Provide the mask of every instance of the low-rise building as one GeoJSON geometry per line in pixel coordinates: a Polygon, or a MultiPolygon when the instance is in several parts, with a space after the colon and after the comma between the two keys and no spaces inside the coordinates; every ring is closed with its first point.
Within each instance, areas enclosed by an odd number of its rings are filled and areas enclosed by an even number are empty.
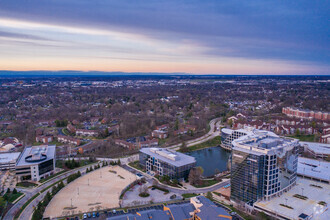
{"type": "Polygon", "coordinates": [[[12,152],[10,153],[0,153],[0,170],[14,170],[15,168],[16,163],[18,156],[19,158],[20,152],[12,152]]]}
{"type": "Polygon", "coordinates": [[[115,142],[115,144],[121,146],[125,148],[128,148],[129,150],[133,150],[137,147],[132,143],[128,142],[124,140],[116,139],[115,142]]]}
{"type": "Polygon", "coordinates": [[[17,161],[15,169],[16,171],[16,176],[21,180],[29,180],[38,181],[51,175],[55,173],[55,166],[56,154],[55,150],[57,145],[42,145],[36,146],[26,147],[20,155],[17,161]]]}
{"type": "Polygon", "coordinates": [[[81,143],[80,139],[74,138],[69,136],[59,135],[57,137],[58,142],[65,143],[73,144],[79,146],[81,143]]]}
{"type": "Polygon", "coordinates": [[[145,168],[147,172],[162,176],[166,175],[173,179],[187,178],[189,174],[191,168],[196,167],[196,161],[194,157],[181,153],[167,149],[157,148],[141,148],[140,151],[140,165],[145,168]]]}
{"type": "Polygon", "coordinates": [[[330,152],[330,144],[319,143],[315,142],[300,142],[300,144],[303,148],[304,152],[308,153],[309,154],[315,158],[320,158],[324,159],[329,158],[330,152]]]}
{"type": "Polygon", "coordinates": [[[160,139],[164,139],[168,137],[168,131],[158,130],[153,130],[152,133],[152,137],[158,138],[160,139]]]}
{"type": "Polygon", "coordinates": [[[53,141],[53,136],[42,135],[40,136],[36,136],[36,142],[41,142],[45,144],[49,144],[48,143],[53,141]]]}
{"type": "Polygon", "coordinates": [[[95,130],[81,129],[77,129],[76,131],[76,135],[79,136],[90,136],[95,137],[99,135],[99,132],[95,130]]]}

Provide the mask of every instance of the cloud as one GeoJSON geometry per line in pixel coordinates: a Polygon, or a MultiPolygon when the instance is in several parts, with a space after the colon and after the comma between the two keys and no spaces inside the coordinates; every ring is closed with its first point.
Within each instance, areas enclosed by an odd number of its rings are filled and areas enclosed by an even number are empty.
{"type": "Polygon", "coordinates": [[[271,1],[259,0],[242,1],[234,0],[229,1],[205,0],[176,1],[172,0],[147,1],[71,0],[1,0],[0,5],[0,20],[15,21],[15,25],[7,23],[7,27],[3,22],[3,31],[14,28],[13,34],[20,34],[23,39],[25,34],[35,41],[37,37],[66,42],[61,44],[78,51],[77,45],[90,50],[92,55],[96,57],[114,57],[121,59],[153,60],[157,59],[172,60],[189,60],[208,59],[212,62],[226,58],[252,60],[262,60],[288,62],[298,65],[306,64],[312,66],[330,67],[330,50],[329,7],[327,1],[313,1],[303,0],[298,2],[294,1],[275,0],[271,1]],[[31,33],[27,28],[37,29],[37,35],[31,33]],[[100,49],[100,54],[95,50],[100,49]],[[113,53],[107,54],[107,50],[113,53]]]}

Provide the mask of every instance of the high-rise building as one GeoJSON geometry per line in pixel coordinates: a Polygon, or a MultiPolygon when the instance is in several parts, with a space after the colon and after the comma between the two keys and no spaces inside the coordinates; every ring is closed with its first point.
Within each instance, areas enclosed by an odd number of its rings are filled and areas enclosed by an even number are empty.
{"type": "Polygon", "coordinates": [[[245,136],[240,137],[232,142],[233,146],[231,158],[231,198],[237,201],[241,201],[245,203],[252,204],[259,200],[267,200],[274,196],[280,195],[284,191],[288,190],[295,184],[297,173],[298,149],[299,143],[297,139],[280,137],[271,132],[259,130],[245,136]]]}
{"type": "Polygon", "coordinates": [[[221,147],[227,150],[231,150],[232,148],[232,141],[238,139],[238,138],[246,135],[251,133],[251,129],[242,129],[234,130],[226,128],[222,128],[221,131],[221,147]]]}

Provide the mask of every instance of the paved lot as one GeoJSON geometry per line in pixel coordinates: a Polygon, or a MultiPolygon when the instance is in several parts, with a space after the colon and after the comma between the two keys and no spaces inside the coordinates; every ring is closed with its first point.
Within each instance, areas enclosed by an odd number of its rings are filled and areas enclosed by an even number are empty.
{"type": "Polygon", "coordinates": [[[330,219],[330,211],[324,206],[317,204],[321,201],[323,201],[330,205],[330,198],[329,194],[330,190],[330,186],[327,184],[314,181],[306,179],[298,178],[297,185],[290,190],[279,197],[274,198],[269,201],[265,201],[259,202],[255,205],[262,207],[264,209],[272,210],[274,212],[279,213],[293,219],[298,219],[298,216],[302,213],[309,215],[313,215],[313,219],[322,219],[326,220],[330,219]],[[292,196],[298,194],[308,197],[308,199],[304,200],[297,198],[292,196]],[[291,209],[281,206],[280,204],[291,206],[294,209],[291,209]],[[311,184],[317,185],[323,188],[311,186],[311,184]]]}
{"type": "MultiPolygon", "coordinates": [[[[122,207],[130,207],[134,206],[150,204],[151,202],[156,203],[157,203],[165,201],[170,201],[171,199],[170,197],[175,193],[170,193],[166,194],[165,195],[163,191],[156,189],[152,190],[152,188],[148,188],[148,194],[149,192],[150,196],[144,198],[139,196],[140,192],[140,188],[144,187],[148,187],[147,188],[152,186],[152,183],[148,182],[147,183],[142,185],[143,186],[138,185],[134,186],[131,190],[126,192],[124,197],[123,200],[122,207]]],[[[176,195],[176,199],[182,199],[181,195],[179,194],[174,194],[176,195]]]]}
{"type": "Polygon", "coordinates": [[[137,176],[118,166],[114,167],[105,167],[90,173],[79,178],[60,191],[51,201],[45,212],[44,217],[58,217],[63,215],[67,215],[88,212],[115,207],[119,207],[119,197],[122,190],[128,185],[136,179],[137,176]],[[115,171],[117,173],[109,172],[109,170],[115,171]]]}

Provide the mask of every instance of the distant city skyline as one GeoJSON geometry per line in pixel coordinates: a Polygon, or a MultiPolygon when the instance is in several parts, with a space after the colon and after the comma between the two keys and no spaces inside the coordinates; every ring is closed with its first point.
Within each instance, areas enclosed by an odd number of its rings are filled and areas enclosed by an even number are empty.
{"type": "Polygon", "coordinates": [[[0,70],[28,71],[45,70],[51,71],[68,70],[82,71],[164,73],[211,74],[232,74],[247,75],[251,74],[290,75],[330,75],[330,43],[329,14],[330,4],[326,1],[313,2],[305,0],[297,2],[252,0],[248,1],[179,1],[133,2],[124,0],[118,1],[105,1],[65,0],[49,1],[33,0],[29,1],[3,0],[0,4],[0,70]]]}

